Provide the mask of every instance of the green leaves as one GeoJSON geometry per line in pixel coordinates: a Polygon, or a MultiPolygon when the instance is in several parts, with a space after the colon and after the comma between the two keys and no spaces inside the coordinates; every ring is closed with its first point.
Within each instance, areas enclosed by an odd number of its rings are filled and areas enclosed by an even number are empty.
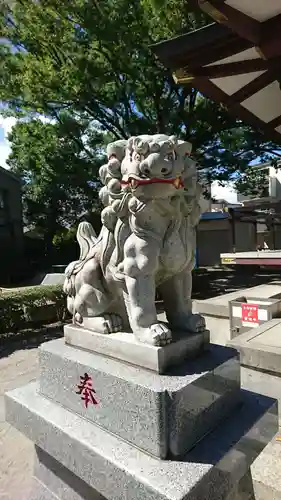
{"type": "Polygon", "coordinates": [[[268,177],[268,173],[267,169],[258,169],[254,167],[247,169],[246,173],[242,174],[239,178],[235,183],[235,186],[237,190],[247,196],[248,195],[258,197],[268,197],[269,195],[268,185],[269,185],[268,177]]]}
{"type": "Polygon", "coordinates": [[[64,227],[68,227],[75,223],[79,215],[98,206],[97,189],[93,187],[93,183],[97,183],[98,170],[104,159],[100,149],[103,144],[103,136],[100,132],[90,129],[87,122],[76,120],[67,114],[61,114],[58,121],[51,123],[43,123],[40,119],[18,122],[13,128],[9,137],[12,147],[12,151],[8,161],[11,170],[20,175],[24,181],[23,189],[24,217],[27,225],[34,226],[45,236],[46,244],[50,246],[54,235],[64,227]]]}
{"type": "Polygon", "coordinates": [[[14,291],[4,292],[0,295],[0,331],[1,335],[12,333],[14,334],[22,330],[36,326],[40,326],[49,322],[64,321],[67,315],[66,304],[66,298],[61,286],[46,286],[28,287],[14,291]]]}
{"type": "Polygon", "coordinates": [[[25,195],[30,204],[45,205],[44,197],[39,201],[39,192],[59,207],[64,199],[65,209],[60,209],[56,220],[68,222],[80,210],[78,200],[82,199],[85,206],[88,195],[93,202],[84,175],[94,178],[101,160],[101,150],[103,142],[145,133],[161,133],[175,134],[193,143],[193,154],[209,179],[227,180],[236,179],[247,171],[249,162],[257,158],[266,159],[271,157],[275,146],[258,133],[234,118],[222,107],[206,99],[190,86],[182,88],[175,85],[169,70],[163,67],[150,50],[150,46],[157,41],[199,28],[210,22],[200,11],[193,11],[186,0],[151,1],[147,0],[104,0],[100,1],[80,0],[42,0],[38,3],[27,0],[17,0],[1,5],[1,31],[8,43],[0,45],[1,68],[0,97],[15,114],[28,117],[35,112],[43,114],[56,122],[43,130],[39,124],[32,125],[33,129],[18,129],[18,137],[12,136],[13,152],[10,161],[12,168],[23,172],[23,176],[27,179],[25,195]],[[70,180],[66,188],[67,175],[70,180]]]}

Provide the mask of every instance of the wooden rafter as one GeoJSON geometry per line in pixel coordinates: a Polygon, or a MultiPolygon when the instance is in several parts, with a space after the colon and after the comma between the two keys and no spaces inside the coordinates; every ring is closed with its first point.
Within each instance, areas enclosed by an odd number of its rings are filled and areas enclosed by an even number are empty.
{"type": "Polygon", "coordinates": [[[164,64],[171,69],[175,69],[182,68],[186,66],[194,68],[195,67],[207,65],[228,57],[235,53],[244,51],[252,47],[252,43],[247,40],[238,37],[237,34],[233,33],[226,27],[213,24],[201,29],[193,33],[179,36],[166,42],[162,42],[153,46],[153,49],[164,64]]]}
{"type": "Polygon", "coordinates": [[[200,6],[202,5],[201,9],[202,7],[203,9],[203,5],[208,3],[212,3],[214,7],[218,8],[219,7],[224,3],[225,3],[225,0],[212,0],[212,2],[211,2],[207,0],[198,0],[198,2],[200,5],[200,6]]]}
{"type": "Polygon", "coordinates": [[[281,126],[281,115],[278,116],[269,122],[267,125],[273,129],[275,129],[280,126],[281,126]]]}
{"type": "Polygon", "coordinates": [[[201,9],[202,10],[211,17],[217,22],[222,23],[226,23],[227,19],[223,13],[222,13],[220,8],[222,3],[224,3],[219,0],[215,0],[212,2],[204,0],[198,0],[198,3],[201,9]]]}
{"type": "MultiPolygon", "coordinates": [[[[193,6],[197,5],[214,20],[229,27],[232,31],[237,33],[241,37],[250,41],[259,48],[260,53],[266,58],[276,57],[281,55],[281,42],[280,38],[281,22],[281,14],[274,17],[263,22],[260,22],[246,14],[225,3],[225,0],[192,0],[193,6]]],[[[254,6],[254,0],[253,1],[253,8],[254,6]]]]}
{"type": "Polygon", "coordinates": [[[259,44],[260,49],[262,53],[265,57],[269,59],[281,55],[281,39],[280,35],[281,31],[281,13],[279,15],[261,24],[261,40],[259,44]]]}
{"type": "MultiPolygon", "coordinates": [[[[183,78],[187,77],[191,78],[198,77],[219,78],[229,76],[234,76],[240,74],[247,74],[252,72],[261,71],[265,71],[272,67],[281,68],[281,61],[280,59],[272,61],[272,64],[262,59],[253,59],[249,60],[245,60],[221,64],[216,64],[209,66],[197,67],[193,68],[190,66],[181,70],[183,78]]],[[[178,83],[182,80],[178,77],[178,83]]]]}
{"type": "Polygon", "coordinates": [[[235,52],[241,52],[251,47],[248,41],[241,39],[240,40],[232,36],[231,39],[225,40],[222,44],[218,43],[212,50],[200,50],[196,51],[190,56],[189,65],[192,67],[197,66],[199,61],[201,67],[215,62],[219,59],[223,59],[229,57],[235,52]]]}
{"type": "Polygon", "coordinates": [[[211,9],[207,10],[207,4],[210,4],[215,10],[221,14],[222,18],[221,22],[226,25],[241,36],[249,40],[254,44],[259,44],[260,40],[260,23],[254,19],[239,11],[228,5],[223,2],[216,3],[212,0],[204,2],[200,2],[200,0],[198,0],[199,7],[210,15],[215,21],[220,22],[215,17],[211,15],[211,9]]]}
{"type": "MultiPolygon", "coordinates": [[[[281,134],[275,130],[281,125],[281,115],[268,122],[257,116],[243,105],[244,101],[266,88],[273,82],[281,82],[281,15],[261,23],[240,12],[237,19],[237,10],[231,7],[228,13],[233,21],[235,15],[243,32],[236,29],[233,24],[231,29],[230,24],[212,24],[200,30],[154,45],[152,48],[164,65],[174,72],[176,82],[180,84],[191,84],[203,94],[216,102],[224,105],[230,113],[260,130],[264,131],[267,137],[277,143],[281,143],[281,134]],[[252,73],[261,71],[262,73],[232,95],[223,90],[228,84],[227,77],[235,80],[235,76],[252,73]],[[236,61],[237,55],[248,49],[256,49],[261,57],[248,60],[236,61]],[[230,62],[224,63],[220,62],[227,57],[230,62]],[[236,56],[231,63],[231,57],[236,56]],[[215,81],[221,79],[220,83],[215,81]]],[[[224,10],[227,5],[223,0],[210,0],[214,8],[224,10]]],[[[191,4],[198,6],[199,0],[189,0],[191,4]]]]}
{"type": "Polygon", "coordinates": [[[231,103],[240,103],[244,101],[270,84],[277,79],[273,71],[269,70],[262,74],[250,82],[235,93],[231,95],[231,103]]]}
{"type": "Polygon", "coordinates": [[[245,123],[249,123],[257,129],[264,132],[267,137],[271,140],[277,143],[281,143],[281,135],[272,128],[269,123],[265,123],[261,120],[255,115],[251,112],[242,106],[239,102],[235,103],[231,100],[231,96],[228,96],[220,89],[208,79],[202,79],[198,78],[200,79],[195,79],[194,84],[195,86],[200,92],[216,102],[223,104],[228,111],[234,116],[239,116],[245,123]]]}

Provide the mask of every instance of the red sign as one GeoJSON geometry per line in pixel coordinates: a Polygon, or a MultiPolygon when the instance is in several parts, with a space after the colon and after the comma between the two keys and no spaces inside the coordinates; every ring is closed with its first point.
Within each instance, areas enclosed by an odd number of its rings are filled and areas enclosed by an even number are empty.
{"type": "Polygon", "coordinates": [[[242,305],[242,324],[246,323],[249,327],[252,323],[253,326],[259,324],[258,315],[258,305],[254,304],[244,303],[242,305]]]}
{"type": "Polygon", "coordinates": [[[78,390],[76,393],[81,395],[81,398],[84,402],[85,407],[88,408],[89,403],[92,404],[97,405],[99,404],[95,396],[94,395],[96,392],[93,387],[92,384],[92,377],[85,373],[84,376],[80,376],[80,384],[78,384],[78,390]]]}

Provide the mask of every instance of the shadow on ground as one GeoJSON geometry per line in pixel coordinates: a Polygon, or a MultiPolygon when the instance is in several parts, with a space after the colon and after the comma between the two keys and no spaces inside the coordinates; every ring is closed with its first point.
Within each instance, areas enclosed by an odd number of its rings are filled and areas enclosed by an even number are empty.
{"type": "Polygon", "coordinates": [[[23,331],[13,335],[4,336],[0,337],[0,359],[8,356],[14,352],[18,350],[31,349],[38,347],[43,343],[52,340],[63,337],[63,324],[55,324],[53,325],[49,325],[40,329],[23,331]]]}
{"type": "Polygon", "coordinates": [[[211,268],[209,269],[200,269],[194,273],[193,282],[193,289],[192,298],[195,299],[202,300],[241,289],[268,283],[272,281],[280,281],[281,286],[281,274],[279,269],[269,270],[259,270],[254,272],[247,268],[240,270],[224,268],[211,268]]]}

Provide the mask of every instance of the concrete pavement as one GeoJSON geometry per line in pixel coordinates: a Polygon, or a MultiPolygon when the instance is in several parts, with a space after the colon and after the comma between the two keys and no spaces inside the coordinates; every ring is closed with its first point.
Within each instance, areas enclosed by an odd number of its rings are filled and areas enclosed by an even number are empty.
{"type": "Polygon", "coordinates": [[[44,341],[62,336],[61,328],[58,330],[41,334],[36,333],[34,338],[23,341],[10,343],[5,349],[0,350],[0,500],[29,500],[33,467],[33,443],[26,438],[15,429],[5,422],[4,397],[4,392],[28,383],[34,380],[38,377],[39,370],[38,359],[38,345],[44,341]]]}

